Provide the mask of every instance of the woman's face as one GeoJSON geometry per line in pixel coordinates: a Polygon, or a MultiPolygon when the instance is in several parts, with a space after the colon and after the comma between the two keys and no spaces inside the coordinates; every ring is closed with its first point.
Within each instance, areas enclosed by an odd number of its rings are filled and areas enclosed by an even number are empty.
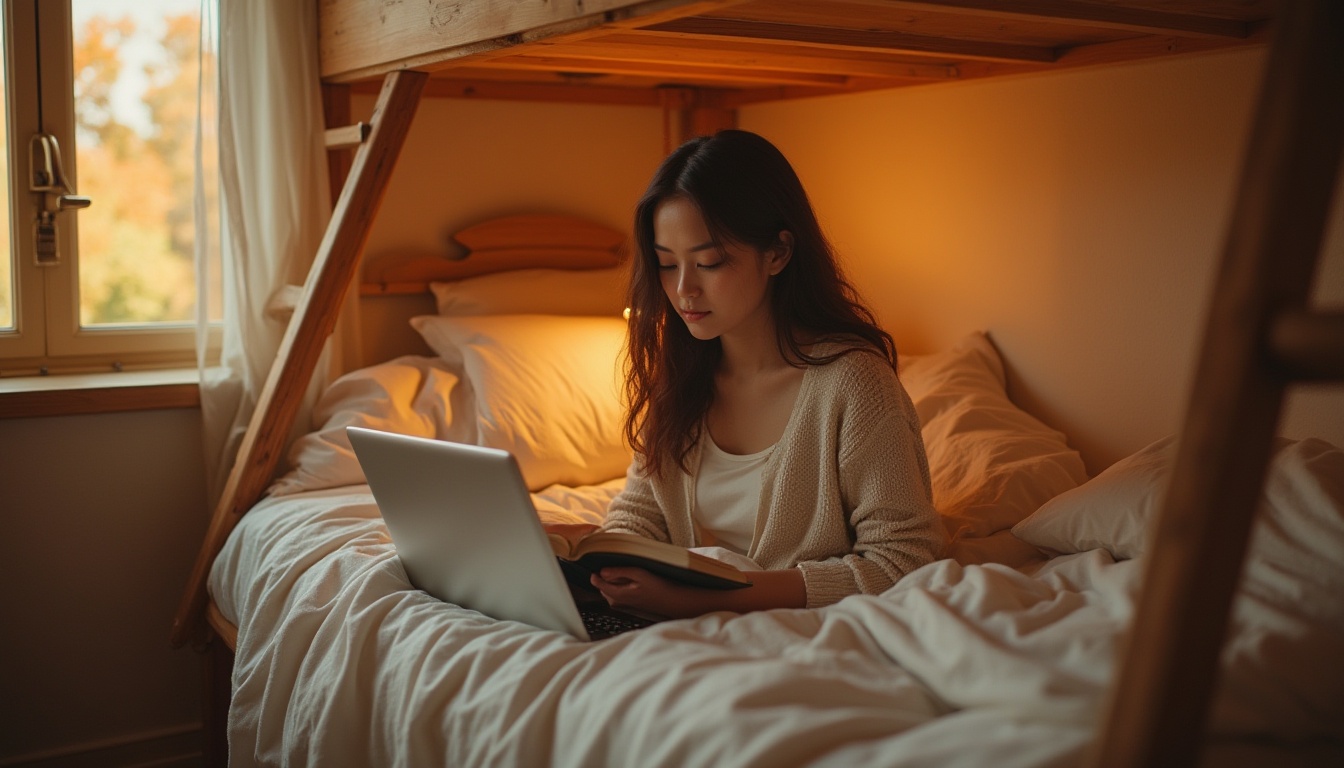
{"type": "Polygon", "coordinates": [[[789,258],[788,233],[782,233],[786,245],[763,252],[743,244],[726,244],[721,248],[715,245],[698,207],[686,197],[672,197],[659,204],[653,216],[654,242],[663,290],[695,338],[704,340],[750,333],[771,338],[774,332],[768,295],[769,278],[783,269],[789,258]]]}

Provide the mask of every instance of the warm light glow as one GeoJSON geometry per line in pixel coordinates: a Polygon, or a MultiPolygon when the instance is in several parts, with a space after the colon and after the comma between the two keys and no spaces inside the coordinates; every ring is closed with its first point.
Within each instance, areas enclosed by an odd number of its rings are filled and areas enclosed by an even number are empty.
{"type": "Polygon", "coordinates": [[[622,313],[623,319],[629,321],[631,314],[631,308],[625,307],[622,313]]]}

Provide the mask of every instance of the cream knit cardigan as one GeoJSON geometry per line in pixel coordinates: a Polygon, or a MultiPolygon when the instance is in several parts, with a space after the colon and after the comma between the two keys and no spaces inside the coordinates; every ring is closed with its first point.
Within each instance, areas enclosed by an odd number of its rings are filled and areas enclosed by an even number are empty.
{"type": "MultiPolygon", "coordinates": [[[[776,448],[765,464],[754,535],[747,555],[765,569],[799,568],[804,576],[808,608],[828,605],[855,593],[876,594],[888,589],[903,575],[941,556],[947,537],[932,504],[930,478],[918,417],[912,402],[884,357],[858,348],[828,364],[807,367],[790,419],[776,448]]],[[[629,532],[686,547],[704,546],[692,516],[696,473],[669,472],[661,481],[644,472],[638,456],[627,474],[625,489],[612,500],[603,529],[629,532]]],[[[699,470],[699,443],[688,456],[688,466],[699,470]]]]}

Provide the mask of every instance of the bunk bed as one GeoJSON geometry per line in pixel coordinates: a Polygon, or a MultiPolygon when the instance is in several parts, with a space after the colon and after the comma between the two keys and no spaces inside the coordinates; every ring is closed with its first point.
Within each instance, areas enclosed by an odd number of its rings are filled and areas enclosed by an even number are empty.
{"type": "MultiPolygon", "coordinates": [[[[328,230],[196,562],[173,627],[172,642],[202,648],[215,685],[209,733],[222,734],[239,637],[240,599],[208,593],[213,571],[245,574],[245,540],[268,530],[262,523],[239,535],[240,520],[276,519],[276,470],[301,397],[359,266],[364,239],[421,96],[645,104],[663,109],[665,145],[734,124],[736,108],[763,101],[1010,75],[1273,42],[1266,81],[1181,437],[1095,479],[1029,496],[1011,524],[1019,536],[1057,555],[1043,563],[1031,553],[981,557],[971,548],[897,585],[886,609],[857,598],[827,612],[702,619],[584,648],[496,631],[439,603],[432,627],[441,632],[424,650],[458,659],[423,668],[443,687],[450,676],[468,704],[455,714],[440,700],[430,722],[402,722],[346,700],[383,730],[383,741],[428,745],[429,753],[382,752],[390,760],[435,754],[482,762],[615,760],[637,754],[654,764],[690,762],[882,764],[903,755],[938,764],[981,764],[997,753],[1023,765],[1086,761],[1100,765],[1192,764],[1205,747],[1220,676],[1241,674],[1219,660],[1225,639],[1246,630],[1241,575],[1265,564],[1254,522],[1294,450],[1316,471],[1336,460],[1328,446],[1284,446],[1273,439],[1284,390],[1292,382],[1344,377],[1344,316],[1312,311],[1306,303],[1344,135],[1343,15],[1337,3],[1043,0],[833,0],[586,0],[579,2],[382,3],[326,0],[320,4],[321,64],[334,185],[341,189],[328,230]],[[1128,594],[1113,605],[1119,625],[1060,624],[1062,634],[1087,636],[1101,646],[1084,666],[1022,675],[998,690],[958,684],[993,667],[969,664],[969,645],[940,658],[926,645],[892,641],[939,625],[918,607],[1040,592],[1052,600],[1088,602],[1112,587],[1128,594]],[[1093,482],[1118,483],[1147,467],[1164,468],[1141,484],[1157,518],[1087,539],[1067,510],[1093,482]],[[603,690],[619,691],[636,713],[666,707],[685,723],[660,740],[596,699],[603,690]],[[657,679],[641,673],[650,663],[690,668],[677,696],[649,698],[657,679]],[[692,695],[706,669],[741,684],[743,694],[729,702],[692,695]],[[379,87],[373,119],[350,126],[351,93],[379,87]],[[473,663],[517,685],[502,692],[470,676],[473,663]],[[508,655],[536,645],[543,651],[511,668],[488,647],[508,655]],[[976,703],[1021,713],[977,722],[976,703]],[[1110,688],[1104,697],[1059,695],[1059,687],[1110,688]],[[916,734],[895,748],[878,735],[907,729],[916,734]],[[978,591],[977,579],[1007,583],[1006,592],[978,591]],[[817,640],[840,634],[850,638],[836,647],[817,640]],[[754,642],[780,660],[744,650],[754,642]],[[751,696],[794,707],[773,710],[751,696]]],[[[465,278],[460,266],[419,264],[364,278],[368,294],[425,290],[428,284],[465,278]]],[[[913,361],[901,371],[917,400],[937,401],[959,376],[937,374],[945,358],[913,361]]],[[[270,692],[318,713],[292,723],[313,746],[333,726],[310,692],[279,684],[270,692]]],[[[598,514],[605,484],[584,499],[538,497],[539,508],[562,516],[598,514]]],[[[952,356],[979,360],[993,398],[993,347],[971,338],[952,356]]],[[[370,503],[347,498],[337,505],[361,522],[356,540],[379,525],[370,503]]],[[[1330,530],[1337,505],[1327,481],[1311,509],[1327,513],[1315,530],[1330,530]]],[[[927,431],[937,413],[921,411],[932,460],[943,435],[927,431]]],[[[987,633],[994,619],[967,614],[953,620],[987,633]]],[[[331,495],[333,488],[298,488],[297,504],[319,505],[302,492],[331,495]]],[[[379,697],[367,679],[342,696],[379,697]]],[[[1067,643],[1035,649],[1043,655],[1067,655],[1077,648],[1067,643]]],[[[510,268],[598,266],[542,260],[510,268]]],[[[283,730],[284,723],[251,723],[252,733],[283,730]]],[[[287,627],[277,623],[256,628],[282,637],[287,627]]],[[[250,541],[255,551],[275,544],[264,537],[250,541]]]]}

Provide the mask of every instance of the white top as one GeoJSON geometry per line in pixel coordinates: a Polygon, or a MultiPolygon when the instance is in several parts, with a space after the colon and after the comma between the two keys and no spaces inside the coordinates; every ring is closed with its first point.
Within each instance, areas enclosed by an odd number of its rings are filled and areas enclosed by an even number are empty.
{"type": "Polygon", "coordinates": [[[719,448],[706,428],[703,433],[700,467],[697,476],[693,514],[700,527],[717,539],[719,545],[740,554],[748,553],[752,542],[760,501],[763,469],[775,446],[750,455],[730,454],[719,448]]]}

